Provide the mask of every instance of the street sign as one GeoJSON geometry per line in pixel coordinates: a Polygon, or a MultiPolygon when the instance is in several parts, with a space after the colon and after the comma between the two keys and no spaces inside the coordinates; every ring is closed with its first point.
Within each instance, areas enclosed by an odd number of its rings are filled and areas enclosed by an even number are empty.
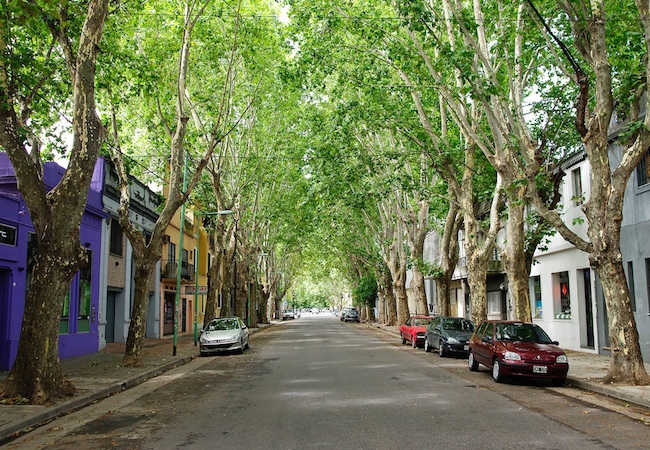
{"type": "MultiPolygon", "coordinates": [[[[185,294],[188,295],[194,295],[196,294],[196,290],[195,286],[186,285],[185,288],[185,294]]],[[[198,289],[198,295],[207,295],[207,286],[199,286],[198,289]]]]}

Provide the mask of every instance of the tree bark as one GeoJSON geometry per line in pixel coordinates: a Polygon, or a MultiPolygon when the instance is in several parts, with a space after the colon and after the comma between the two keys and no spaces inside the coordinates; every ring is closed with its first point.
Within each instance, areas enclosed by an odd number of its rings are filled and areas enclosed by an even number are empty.
{"type": "MultiPolygon", "coordinates": [[[[504,250],[501,255],[504,266],[508,279],[508,290],[511,296],[514,312],[513,320],[528,322],[532,322],[532,316],[528,281],[532,264],[526,258],[526,236],[524,227],[525,223],[525,204],[519,199],[524,198],[525,192],[519,192],[512,197],[508,196],[508,234],[504,250]]],[[[514,189],[525,190],[523,186],[514,189]]]]}
{"type": "Polygon", "coordinates": [[[155,268],[155,264],[160,258],[160,250],[157,254],[154,252],[148,252],[149,254],[142,252],[134,252],[133,256],[135,268],[134,281],[135,288],[134,299],[147,299],[147,301],[134,301],[129,329],[126,342],[126,347],[134,350],[124,355],[123,361],[123,365],[127,367],[141,367],[144,365],[141,357],[142,349],[143,339],[138,339],[138,336],[144,336],[146,332],[146,322],[148,310],[150,285],[151,276],[155,268]]]}

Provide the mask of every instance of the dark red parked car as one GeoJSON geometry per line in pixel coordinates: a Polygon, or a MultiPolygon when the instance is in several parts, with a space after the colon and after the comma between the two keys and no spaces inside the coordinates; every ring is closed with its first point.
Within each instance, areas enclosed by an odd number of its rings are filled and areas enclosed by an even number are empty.
{"type": "Polygon", "coordinates": [[[426,334],[426,327],[432,322],[435,317],[426,315],[415,315],[408,318],[404,324],[400,325],[400,336],[402,340],[402,344],[406,344],[409,340],[413,348],[415,348],[423,345],[426,334]]]}
{"type": "Polygon", "coordinates": [[[519,376],[550,379],[554,385],[560,386],[564,384],[569,368],[568,359],[564,352],[558,347],[558,342],[554,341],[537,324],[511,321],[483,321],[473,334],[469,342],[470,351],[468,361],[470,371],[477,371],[480,363],[491,369],[493,378],[496,382],[502,382],[506,376],[519,376]]]}

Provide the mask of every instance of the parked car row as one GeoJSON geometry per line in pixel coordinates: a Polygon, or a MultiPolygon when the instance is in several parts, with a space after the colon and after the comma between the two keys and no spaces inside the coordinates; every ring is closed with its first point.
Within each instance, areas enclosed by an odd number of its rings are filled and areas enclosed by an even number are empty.
{"type": "Polygon", "coordinates": [[[533,323],[499,320],[488,320],[481,322],[477,328],[470,320],[459,317],[414,315],[401,325],[399,330],[402,344],[410,343],[414,349],[423,345],[425,352],[437,351],[442,358],[453,354],[467,356],[469,370],[477,371],[481,363],[491,370],[494,381],[502,382],[509,376],[550,379],[555,386],[562,386],[565,382],[569,367],[567,355],[559,348],[559,343],[551,339],[542,328],[533,323]]]}

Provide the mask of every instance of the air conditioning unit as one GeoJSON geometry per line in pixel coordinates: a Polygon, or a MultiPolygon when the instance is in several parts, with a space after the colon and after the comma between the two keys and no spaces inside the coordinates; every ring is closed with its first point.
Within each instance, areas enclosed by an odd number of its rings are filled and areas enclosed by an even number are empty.
{"type": "Polygon", "coordinates": [[[169,243],[170,241],[170,235],[164,235],[163,238],[163,243],[169,243]]]}

